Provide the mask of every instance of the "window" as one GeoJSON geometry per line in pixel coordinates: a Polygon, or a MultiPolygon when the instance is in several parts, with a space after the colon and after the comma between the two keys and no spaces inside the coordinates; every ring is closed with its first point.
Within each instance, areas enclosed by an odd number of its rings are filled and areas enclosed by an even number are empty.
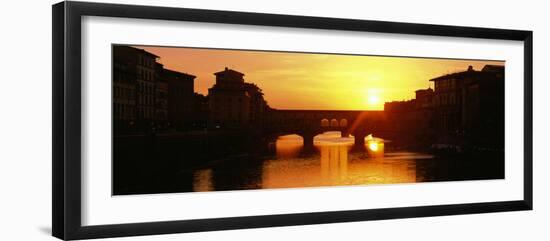
{"type": "Polygon", "coordinates": [[[455,94],[454,93],[450,95],[450,104],[454,105],[455,103],[456,105],[456,101],[455,94]]]}

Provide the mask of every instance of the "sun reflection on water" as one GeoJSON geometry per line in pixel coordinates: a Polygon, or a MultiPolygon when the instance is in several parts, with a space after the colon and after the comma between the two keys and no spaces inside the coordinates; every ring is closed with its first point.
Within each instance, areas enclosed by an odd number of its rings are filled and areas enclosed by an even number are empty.
{"type": "MultiPolygon", "coordinates": [[[[414,161],[408,155],[399,161],[395,161],[398,156],[393,155],[390,161],[384,159],[384,140],[370,135],[365,138],[365,150],[360,152],[350,152],[354,143],[354,137],[340,137],[340,132],[327,132],[314,138],[314,144],[319,153],[308,158],[295,156],[291,158],[268,160],[263,166],[262,188],[301,187],[324,186],[353,185],[398,183],[409,183],[417,181],[414,161]]],[[[290,143],[286,137],[279,140],[283,140],[277,148],[285,148],[290,143]]]]}

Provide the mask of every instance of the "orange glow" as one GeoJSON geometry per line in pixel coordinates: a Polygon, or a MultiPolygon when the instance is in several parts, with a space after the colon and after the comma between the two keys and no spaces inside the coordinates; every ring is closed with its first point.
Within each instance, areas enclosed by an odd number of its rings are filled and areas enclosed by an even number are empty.
{"type": "Polygon", "coordinates": [[[297,135],[286,135],[288,136],[283,136],[279,137],[275,144],[276,146],[276,156],[279,158],[291,158],[297,156],[301,150],[303,146],[303,138],[297,135]]]}
{"type": "MultiPolygon", "coordinates": [[[[375,155],[368,161],[361,160],[362,157],[356,153],[351,153],[347,144],[353,144],[353,139],[348,143],[348,139],[339,137],[336,132],[328,132],[315,137],[315,145],[319,151],[319,156],[312,156],[302,159],[298,158],[298,152],[294,158],[268,160],[262,167],[261,183],[263,189],[273,188],[311,187],[320,186],[362,185],[375,184],[406,183],[414,183],[421,178],[417,177],[416,168],[416,162],[411,158],[410,153],[399,153],[393,156],[395,160],[402,160],[389,164],[375,155]]],[[[277,142],[285,143],[277,147],[294,149],[294,145],[287,145],[292,138],[297,142],[301,141],[300,137],[294,135],[290,135],[278,139],[277,142]]],[[[371,136],[366,139],[378,144],[378,154],[383,152],[383,140],[371,136]]],[[[207,183],[212,182],[207,180],[202,182],[207,183]]]]}
{"type": "Polygon", "coordinates": [[[485,64],[504,65],[503,61],[485,61],[418,58],[321,54],[257,51],[227,50],[191,48],[157,47],[135,46],[160,56],[160,61],[166,68],[195,75],[195,92],[207,94],[208,90],[214,83],[214,73],[229,67],[245,74],[245,81],[257,84],[264,92],[264,97],[271,107],[279,109],[353,110],[382,110],[384,102],[410,99],[414,98],[414,90],[427,88],[431,85],[429,79],[448,73],[466,70],[469,64],[479,71],[485,64]]]}
{"type": "Polygon", "coordinates": [[[378,143],[374,142],[370,142],[369,145],[368,144],[370,150],[375,152],[378,151],[378,143]]]}

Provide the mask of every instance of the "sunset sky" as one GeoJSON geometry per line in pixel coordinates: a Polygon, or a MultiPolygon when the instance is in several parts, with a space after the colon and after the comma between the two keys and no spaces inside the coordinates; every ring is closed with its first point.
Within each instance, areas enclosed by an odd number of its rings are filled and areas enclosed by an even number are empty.
{"type": "Polygon", "coordinates": [[[195,75],[195,92],[206,94],[215,81],[213,73],[223,70],[226,66],[245,74],[245,81],[255,83],[263,90],[264,96],[270,106],[277,109],[355,110],[381,110],[385,101],[406,100],[414,98],[414,91],[434,86],[428,79],[449,73],[466,70],[470,64],[478,71],[486,64],[504,65],[503,61],[480,61],[395,57],[361,56],[330,54],[320,54],[209,49],[135,46],[160,56],[160,61],[166,68],[195,75]]]}

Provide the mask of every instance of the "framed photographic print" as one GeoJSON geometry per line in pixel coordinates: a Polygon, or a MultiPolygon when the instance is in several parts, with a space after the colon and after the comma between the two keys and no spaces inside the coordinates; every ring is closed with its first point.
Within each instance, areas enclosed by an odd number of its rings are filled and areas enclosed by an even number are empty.
{"type": "Polygon", "coordinates": [[[62,239],[78,239],[281,226],[525,210],[532,210],[532,31],[527,31],[238,12],[79,2],[62,2],[53,6],[53,235],[62,239]]]}

